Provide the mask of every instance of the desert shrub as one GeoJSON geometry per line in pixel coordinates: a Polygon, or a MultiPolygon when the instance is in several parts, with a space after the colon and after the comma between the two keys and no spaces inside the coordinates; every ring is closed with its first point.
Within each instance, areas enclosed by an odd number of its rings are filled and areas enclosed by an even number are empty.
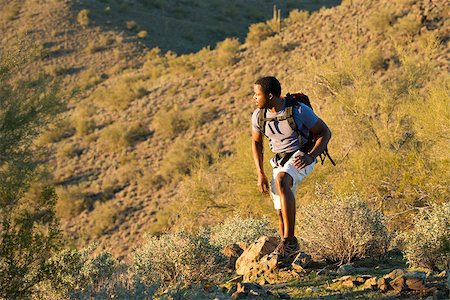
{"type": "Polygon", "coordinates": [[[105,87],[103,86],[98,88],[93,95],[94,102],[98,102],[101,106],[107,109],[116,110],[122,110],[126,109],[132,100],[137,97],[141,97],[144,93],[145,89],[145,83],[141,80],[127,74],[122,76],[115,82],[111,86],[105,87]]]}
{"type": "Polygon", "coordinates": [[[152,122],[152,126],[156,131],[159,134],[165,137],[173,137],[178,135],[190,129],[195,129],[213,119],[215,114],[215,110],[200,109],[193,107],[182,110],[177,106],[173,106],[170,110],[162,111],[156,114],[152,122]]]}
{"type": "Polygon", "coordinates": [[[93,106],[85,105],[80,105],[71,116],[72,125],[75,129],[77,137],[82,137],[88,135],[93,131],[96,126],[96,124],[92,116],[93,116],[95,110],[93,106]]]}
{"type": "Polygon", "coordinates": [[[418,33],[422,25],[420,20],[420,16],[416,16],[415,14],[409,14],[398,20],[398,21],[394,26],[394,28],[395,32],[401,35],[405,35],[410,36],[418,33]]]}
{"type": "Polygon", "coordinates": [[[82,190],[79,186],[70,186],[66,187],[57,188],[56,193],[57,191],[58,198],[55,209],[57,214],[60,219],[68,220],[78,215],[87,208],[87,201],[85,195],[82,190]]]}
{"type": "Polygon", "coordinates": [[[409,265],[413,267],[424,267],[432,269],[441,270],[448,268],[450,261],[450,202],[446,202],[440,205],[434,205],[420,213],[415,220],[413,230],[406,232],[402,235],[405,244],[404,255],[409,265]]]}
{"type": "Polygon", "coordinates": [[[127,21],[126,24],[126,28],[129,30],[133,30],[137,29],[138,25],[136,21],[132,20],[131,21],[127,21]]]}
{"type": "Polygon", "coordinates": [[[49,261],[49,267],[51,274],[48,284],[51,289],[48,293],[54,296],[66,297],[90,286],[95,286],[101,283],[102,281],[111,277],[117,267],[117,263],[115,259],[110,253],[103,251],[97,255],[93,255],[96,246],[92,245],[81,250],[73,249],[66,249],[55,255],[49,261]]]}
{"type": "Polygon", "coordinates": [[[364,51],[363,57],[367,65],[367,67],[374,71],[378,71],[384,69],[385,65],[383,54],[381,49],[380,48],[373,45],[369,45],[364,51]]]}
{"type": "Polygon", "coordinates": [[[393,23],[395,19],[395,16],[394,11],[388,8],[381,8],[381,9],[377,11],[368,18],[367,23],[368,21],[368,26],[370,30],[376,33],[380,33],[386,31],[393,23]]]}
{"type": "Polygon", "coordinates": [[[240,243],[250,244],[257,241],[262,235],[270,236],[274,236],[278,233],[267,218],[259,219],[251,217],[244,218],[236,214],[236,215],[227,219],[222,223],[211,228],[211,243],[222,248],[229,244],[240,243]]]}
{"type": "Polygon", "coordinates": [[[180,282],[187,283],[217,283],[223,276],[224,269],[223,258],[220,253],[220,249],[210,244],[207,236],[200,234],[190,234],[183,232],[175,232],[177,233],[166,234],[159,237],[149,236],[145,244],[134,252],[134,265],[136,269],[136,274],[146,283],[160,283],[162,287],[168,287],[180,282]]]}
{"type": "Polygon", "coordinates": [[[114,42],[114,40],[112,36],[105,34],[103,35],[101,35],[98,40],[98,45],[99,43],[100,47],[106,47],[113,44],[114,42]]]}
{"type": "Polygon", "coordinates": [[[57,156],[60,160],[64,160],[68,158],[72,158],[76,155],[77,151],[77,150],[76,146],[70,143],[63,143],[63,144],[59,146],[57,152],[57,156]]]}
{"type": "Polygon", "coordinates": [[[269,37],[274,35],[275,33],[274,32],[267,23],[255,23],[257,24],[253,24],[249,27],[249,31],[246,38],[246,43],[250,45],[257,45],[264,40],[269,37]]]}
{"type": "Polygon", "coordinates": [[[165,155],[158,173],[162,175],[165,180],[170,181],[178,179],[186,175],[190,175],[193,169],[199,164],[204,163],[208,164],[214,161],[218,153],[217,146],[210,142],[206,143],[199,143],[191,140],[191,141],[182,140],[178,139],[170,146],[165,155]]]}
{"type": "Polygon", "coordinates": [[[138,38],[144,39],[148,37],[148,32],[146,30],[142,30],[138,32],[137,35],[138,38]]]}
{"type": "Polygon", "coordinates": [[[21,8],[19,3],[12,1],[11,3],[7,4],[5,4],[2,8],[2,13],[1,11],[2,16],[5,20],[10,21],[14,19],[19,13],[21,8]]]}
{"type": "Polygon", "coordinates": [[[125,148],[131,145],[131,140],[128,134],[128,128],[123,124],[119,123],[115,123],[103,129],[100,133],[99,140],[105,147],[111,151],[120,150],[125,148]]]}
{"type": "Polygon", "coordinates": [[[93,87],[101,82],[102,82],[102,78],[92,69],[88,69],[80,75],[79,81],[79,85],[84,89],[88,89],[92,87],[93,87]]]}
{"type": "Polygon", "coordinates": [[[293,10],[291,10],[288,17],[286,21],[289,25],[298,24],[302,24],[306,22],[308,20],[309,16],[309,12],[307,11],[295,9],[293,10]]]}
{"type": "Polygon", "coordinates": [[[105,202],[97,202],[94,207],[94,210],[90,214],[90,218],[92,223],[89,227],[87,232],[89,236],[94,237],[99,236],[105,233],[115,222],[120,212],[113,202],[109,201],[105,202]]]}
{"type": "Polygon", "coordinates": [[[223,67],[232,65],[237,62],[237,52],[238,54],[240,44],[238,39],[234,38],[228,38],[223,41],[218,43],[217,42],[216,52],[216,56],[215,65],[219,67],[223,67]]]}
{"type": "Polygon", "coordinates": [[[329,191],[323,192],[319,190],[318,195],[321,199],[315,202],[308,204],[302,208],[298,229],[300,239],[305,250],[312,255],[319,258],[323,258],[334,262],[347,263],[354,259],[370,256],[378,258],[385,253],[389,240],[382,213],[376,211],[371,208],[365,200],[360,198],[357,194],[343,195],[336,195],[329,191]]]}
{"type": "Polygon", "coordinates": [[[39,136],[37,140],[37,144],[40,145],[45,145],[58,142],[74,134],[74,129],[71,124],[69,120],[65,119],[60,121],[59,121],[52,125],[48,127],[48,129],[39,136]]]}
{"type": "Polygon", "coordinates": [[[85,50],[87,53],[92,54],[100,50],[101,50],[101,46],[99,45],[97,41],[93,40],[90,40],[84,50],[85,50]]]}
{"type": "Polygon", "coordinates": [[[136,121],[138,122],[132,122],[132,123],[128,125],[127,134],[127,138],[130,143],[133,143],[140,140],[144,139],[150,132],[148,125],[142,122],[136,121]]]}
{"type": "Polygon", "coordinates": [[[80,11],[79,12],[77,15],[77,21],[81,26],[85,27],[89,25],[90,21],[90,12],[88,9],[84,9],[80,11]]]}
{"type": "Polygon", "coordinates": [[[275,55],[284,52],[284,48],[281,43],[280,39],[276,37],[270,37],[265,40],[261,42],[259,50],[260,49],[261,49],[265,55],[275,55]]]}

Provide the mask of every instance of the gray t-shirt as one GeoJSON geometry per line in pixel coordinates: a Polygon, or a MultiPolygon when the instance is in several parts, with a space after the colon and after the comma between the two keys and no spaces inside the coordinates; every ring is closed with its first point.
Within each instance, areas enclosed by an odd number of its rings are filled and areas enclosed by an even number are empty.
{"type": "MultiPolygon", "coordinates": [[[[270,150],[275,153],[286,152],[293,152],[299,149],[301,145],[297,134],[290,126],[287,120],[281,121],[274,120],[270,122],[266,122],[265,134],[269,139],[270,150]]],[[[299,130],[302,131],[302,135],[309,136],[309,129],[318,121],[318,117],[308,106],[301,104],[293,108],[293,116],[299,130]]],[[[252,131],[261,132],[258,122],[258,117],[261,110],[258,108],[252,113],[252,131]]],[[[266,118],[272,118],[285,115],[285,104],[284,102],[281,110],[275,113],[274,113],[267,109],[266,118]]],[[[302,145],[308,141],[302,137],[302,145]]]]}

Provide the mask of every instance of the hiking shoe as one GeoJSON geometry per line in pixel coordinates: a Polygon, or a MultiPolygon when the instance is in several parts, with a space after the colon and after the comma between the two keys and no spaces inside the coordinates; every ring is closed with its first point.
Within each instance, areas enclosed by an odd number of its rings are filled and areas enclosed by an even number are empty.
{"type": "Polygon", "coordinates": [[[282,262],[287,262],[292,260],[297,256],[300,251],[299,245],[297,240],[295,236],[292,238],[287,239],[282,239],[281,241],[274,251],[278,256],[279,260],[282,262]]]}

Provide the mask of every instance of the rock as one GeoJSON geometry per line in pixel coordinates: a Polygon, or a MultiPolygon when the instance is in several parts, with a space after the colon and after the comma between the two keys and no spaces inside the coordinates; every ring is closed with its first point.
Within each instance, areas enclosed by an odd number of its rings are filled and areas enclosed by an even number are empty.
{"type": "Polygon", "coordinates": [[[236,290],[231,296],[232,299],[240,299],[253,296],[259,297],[268,295],[267,294],[266,292],[259,284],[246,282],[244,283],[237,283],[236,290]]]}
{"type": "Polygon", "coordinates": [[[393,280],[398,277],[406,273],[405,272],[403,269],[396,269],[394,270],[388,274],[384,276],[383,277],[383,278],[391,280],[393,280]]]}
{"type": "Polygon", "coordinates": [[[377,287],[377,277],[372,277],[368,279],[364,282],[363,290],[375,290],[377,287]]]}
{"type": "Polygon", "coordinates": [[[253,264],[258,261],[263,257],[268,254],[274,251],[277,245],[277,238],[273,237],[262,236],[257,242],[249,246],[236,261],[236,273],[240,275],[244,275],[247,271],[246,270],[253,264]]]}
{"type": "Polygon", "coordinates": [[[387,279],[383,277],[377,280],[377,284],[378,290],[379,288],[382,292],[386,292],[390,287],[388,280],[389,279],[387,279]]]}
{"type": "Polygon", "coordinates": [[[351,275],[345,275],[347,276],[343,276],[339,278],[333,280],[333,282],[337,282],[350,281],[356,280],[356,277],[351,275]]]}
{"type": "Polygon", "coordinates": [[[229,244],[231,245],[227,245],[222,252],[225,257],[227,257],[227,267],[230,269],[234,269],[236,264],[237,259],[239,258],[244,251],[238,244],[229,244]]]}
{"type": "Polygon", "coordinates": [[[406,290],[405,279],[403,275],[401,275],[399,276],[393,280],[389,282],[390,286],[398,293],[400,293],[405,290],[406,290]]]}
{"type": "Polygon", "coordinates": [[[426,274],[423,272],[409,272],[404,275],[406,287],[412,290],[424,290],[426,289],[425,284],[426,274]]]}
{"type": "Polygon", "coordinates": [[[357,285],[353,282],[355,281],[348,280],[343,282],[342,281],[342,286],[349,288],[353,288],[357,285]]]}
{"type": "Polygon", "coordinates": [[[339,275],[343,275],[350,274],[354,272],[355,272],[355,268],[350,264],[344,264],[338,268],[337,273],[339,275]]]}
{"type": "Polygon", "coordinates": [[[331,272],[327,269],[325,268],[323,269],[322,269],[316,272],[317,277],[318,276],[322,276],[327,275],[331,272]]]}
{"type": "Polygon", "coordinates": [[[292,269],[296,272],[300,274],[305,273],[306,273],[306,270],[299,264],[298,264],[294,261],[292,264],[292,269]]]}
{"type": "Polygon", "coordinates": [[[308,254],[304,252],[300,252],[296,257],[293,262],[292,264],[294,265],[295,264],[303,268],[306,268],[312,261],[312,257],[308,254]]]}

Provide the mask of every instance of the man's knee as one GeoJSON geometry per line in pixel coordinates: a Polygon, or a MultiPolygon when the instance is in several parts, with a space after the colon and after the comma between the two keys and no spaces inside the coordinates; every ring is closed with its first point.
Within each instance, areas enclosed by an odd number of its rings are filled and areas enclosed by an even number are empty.
{"type": "Polygon", "coordinates": [[[281,193],[287,190],[287,189],[291,189],[292,185],[293,185],[293,181],[292,177],[288,174],[284,172],[282,172],[278,174],[275,179],[276,183],[278,189],[281,193]]]}

